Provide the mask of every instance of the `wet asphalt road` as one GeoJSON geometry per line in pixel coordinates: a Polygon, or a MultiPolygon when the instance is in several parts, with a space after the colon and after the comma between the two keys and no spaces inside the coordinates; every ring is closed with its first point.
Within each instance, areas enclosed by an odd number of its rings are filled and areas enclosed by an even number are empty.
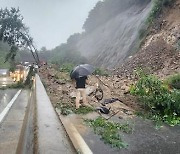
{"type": "Polygon", "coordinates": [[[101,154],[101,153],[106,154],[180,154],[180,126],[170,127],[172,126],[163,125],[163,127],[159,129],[155,129],[155,124],[151,122],[153,121],[147,120],[145,120],[141,118],[137,117],[129,121],[129,122],[132,126],[133,130],[133,132],[129,134],[123,133],[121,135],[123,141],[128,144],[128,147],[124,149],[110,148],[112,147],[107,144],[105,144],[100,140],[98,135],[94,133],[92,129],[86,130],[86,133],[82,135],[86,142],[94,153],[101,154]]]}
{"type": "Polygon", "coordinates": [[[19,90],[15,89],[9,89],[5,90],[0,90],[0,114],[3,110],[11,100],[17,92],[19,90]]]}
{"type": "MultiPolygon", "coordinates": [[[[23,127],[23,125],[25,121],[25,116],[29,98],[30,94],[29,95],[29,90],[22,90],[18,97],[15,100],[13,104],[8,112],[3,119],[0,124],[0,154],[10,154],[21,153],[15,151],[20,147],[19,142],[23,140],[21,137],[22,137],[23,127]]],[[[0,95],[3,96],[3,100],[1,97],[1,104],[0,102],[1,108],[1,110],[3,110],[3,108],[8,105],[6,105],[12,98],[17,92],[18,90],[9,89],[7,90],[2,90],[0,91],[0,95]]],[[[0,113],[2,113],[2,111],[1,111],[0,113]]]]}

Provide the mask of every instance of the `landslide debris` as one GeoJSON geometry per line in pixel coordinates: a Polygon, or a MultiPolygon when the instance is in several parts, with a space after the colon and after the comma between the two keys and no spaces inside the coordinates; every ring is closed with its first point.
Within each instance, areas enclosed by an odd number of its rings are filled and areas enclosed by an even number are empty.
{"type": "MultiPolygon", "coordinates": [[[[135,101],[134,97],[129,94],[129,88],[132,83],[133,82],[127,79],[122,79],[115,75],[109,76],[101,76],[97,77],[93,75],[88,77],[89,83],[87,87],[86,86],[87,98],[89,103],[92,108],[95,109],[98,107],[103,106],[103,102],[109,100],[107,99],[118,98],[114,102],[107,104],[106,105],[107,108],[110,108],[110,115],[116,113],[118,114],[116,116],[122,117],[121,118],[133,116],[134,109],[135,110],[139,108],[139,107],[135,101]],[[99,84],[103,92],[103,99],[100,101],[97,100],[94,93],[97,87],[96,86],[97,82],[99,84]],[[98,80],[100,79],[101,81],[98,80]]],[[[61,109],[61,113],[63,112],[64,113],[63,109],[69,109],[67,110],[66,110],[65,114],[73,113],[75,109],[75,101],[76,91],[75,86],[73,82],[69,77],[69,73],[57,71],[54,66],[52,67],[53,66],[44,65],[39,69],[39,73],[45,87],[52,103],[55,108],[59,108],[61,109]]]]}
{"type": "Polygon", "coordinates": [[[164,10],[162,14],[156,19],[154,25],[148,30],[150,31],[143,44],[140,51],[133,55],[128,58],[123,65],[122,65],[117,69],[115,70],[118,75],[127,77],[133,79],[133,75],[134,71],[138,68],[144,68],[147,72],[152,73],[163,79],[164,78],[170,75],[180,72],[180,0],[176,0],[172,7],[164,10]]]}

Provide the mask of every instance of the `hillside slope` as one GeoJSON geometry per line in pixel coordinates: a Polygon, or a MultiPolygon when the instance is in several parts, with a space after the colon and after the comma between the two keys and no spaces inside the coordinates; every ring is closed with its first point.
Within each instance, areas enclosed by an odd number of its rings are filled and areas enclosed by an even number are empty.
{"type": "Polygon", "coordinates": [[[141,51],[136,54],[132,57],[128,58],[124,64],[119,68],[117,69],[117,73],[124,76],[130,77],[133,73],[134,70],[139,67],[144,68],[150,72],[155,74],[162,78],[163,78],[174,73],[179,73],[180,71],[180,0],[176,0],[176,1],[170,9],[169,8],[165,9],[164,10],[160,17],[156,20],[154,25],[150,30],[149,34],[150,33],[147,37],[143,46],[142,47],[141,51]]]}
{"type": "Polygon", "coordinates": [[[141,27],[151,8],[150,0],[143,0],[145,1],[137,0],[120,0],[122,1],[116,0],[106,0],[105,2],[100,2],[96,6],[90,13],[84,25],[85,29],[85,32],[80,39],[77,44],[77,49],[94,64],[97,66],[102,66],[107,68],[111,68],[116,66],[122,63],[127,56],[134,51],[136,42],[138,37],[138,32],[141,27]]]}

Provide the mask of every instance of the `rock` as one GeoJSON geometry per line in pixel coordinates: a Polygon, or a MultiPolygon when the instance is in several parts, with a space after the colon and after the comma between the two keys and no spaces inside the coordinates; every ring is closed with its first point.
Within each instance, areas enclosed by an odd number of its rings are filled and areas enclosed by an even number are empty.
{"type": "Polygon", "coordinates": [[[62,94],[68,94],[68,91],[66,90],[62,90],[62,94]]]}
{"type": "Polygon", "coordinates": [[[86,89],[86,95],[88,95],[88,96],[92,94],[96,89],[96,87],[94,86],[88,86],[86,89]]]}
{"type": "MultiPolygon", "coordinates": [[[[92,94],[96,89],[94,86],[88,86],[85,90],[86,92],[87,97],[88,96],[92,94]]],[[[74,92],[71,92],[69,96],[72,98],[75,98],[76,96],[76,91],[72,91],[74,92]]]]}
{"type": "Polygon", "coordinates": [[[71,92],[69,96],[72,98],[76,98],[76,92],[74,91],[72,92],[71,92]]]}
{"type": "Polygon", "coordinates": [[[128,93],[129,91],[129,87],[125,85],[124,84],[121,88],[122,91],[123,89],[124,93],[128,93]]]}

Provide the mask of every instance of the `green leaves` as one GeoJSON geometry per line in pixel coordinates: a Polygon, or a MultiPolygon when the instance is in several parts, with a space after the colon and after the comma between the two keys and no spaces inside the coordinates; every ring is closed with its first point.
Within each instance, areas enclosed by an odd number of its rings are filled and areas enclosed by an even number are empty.
{"type": "Polygon", "coordinates": [[[32,43],[32,39],[29,35],[28,33],[29,33],[28,29],[23,22],[23,18],[21,14],[20,15],[20,10],[15,8],[11,8],[10,10],[6,8],[4,9],[0,9],[0,41],[6,42],[10,47],[10,50],[6,57],[6,58],[5,62],[9,60],[14,61],[17,53],[18,49],[23,47],[28,48],[28,46],[31,51],[33,47],[34,47],[32,43]]]}
{"type": "Polygon", "coordinates": [[[163,8],[164,7],[171,6],[171,4],[175,1],[173,0],[153,0],[153,7],[148,17],[146,22],[150,24],[152,24],[154,20],[161,12],[163,8]]]}
{"type": "Polygon", "coordinates": [[[166,81],[165,80],[166,84],[169,84],[167,85],[171,88],[179,89],[180,91],[180,73],[178,74],[174,74],[176,75],[170,76],[166,81]]]}
{"type": "Polygon", "coordinates": [[[132,132],[132,128],[128,125],[130,124],[122,124],[118,123],[110,122],[101,117],[99,117],[95,120],[87,120],[86,118],[85,122],[86,122],[92,127],[93,127],[95,133],[96,133],[101,136],[101,138],[104,142],[105,143],[109,144],[113,147],[122,148],[126,148],[128,145],[122,141],[120,134],[120,131],[127,133],[128,133],[132,132]]]}
{"type": "Polygon", "coordinates": [[[154,76],[150,75],[146,75],[141,73],[138,73],[139,79],[136,84],[131,87],[130,92],[133,95],[137,96],[139,99],[150,112],[152,112],[155,116],[158,115],[161,119],[162,120],[169,123],[169,124],[174,123],[180,123],[180,121],[178,120],[177,120],[180,116],[180,91],[176,89],[173,89],[169,90],[167,85],[166,85],[160,80],[154,76]]]}

